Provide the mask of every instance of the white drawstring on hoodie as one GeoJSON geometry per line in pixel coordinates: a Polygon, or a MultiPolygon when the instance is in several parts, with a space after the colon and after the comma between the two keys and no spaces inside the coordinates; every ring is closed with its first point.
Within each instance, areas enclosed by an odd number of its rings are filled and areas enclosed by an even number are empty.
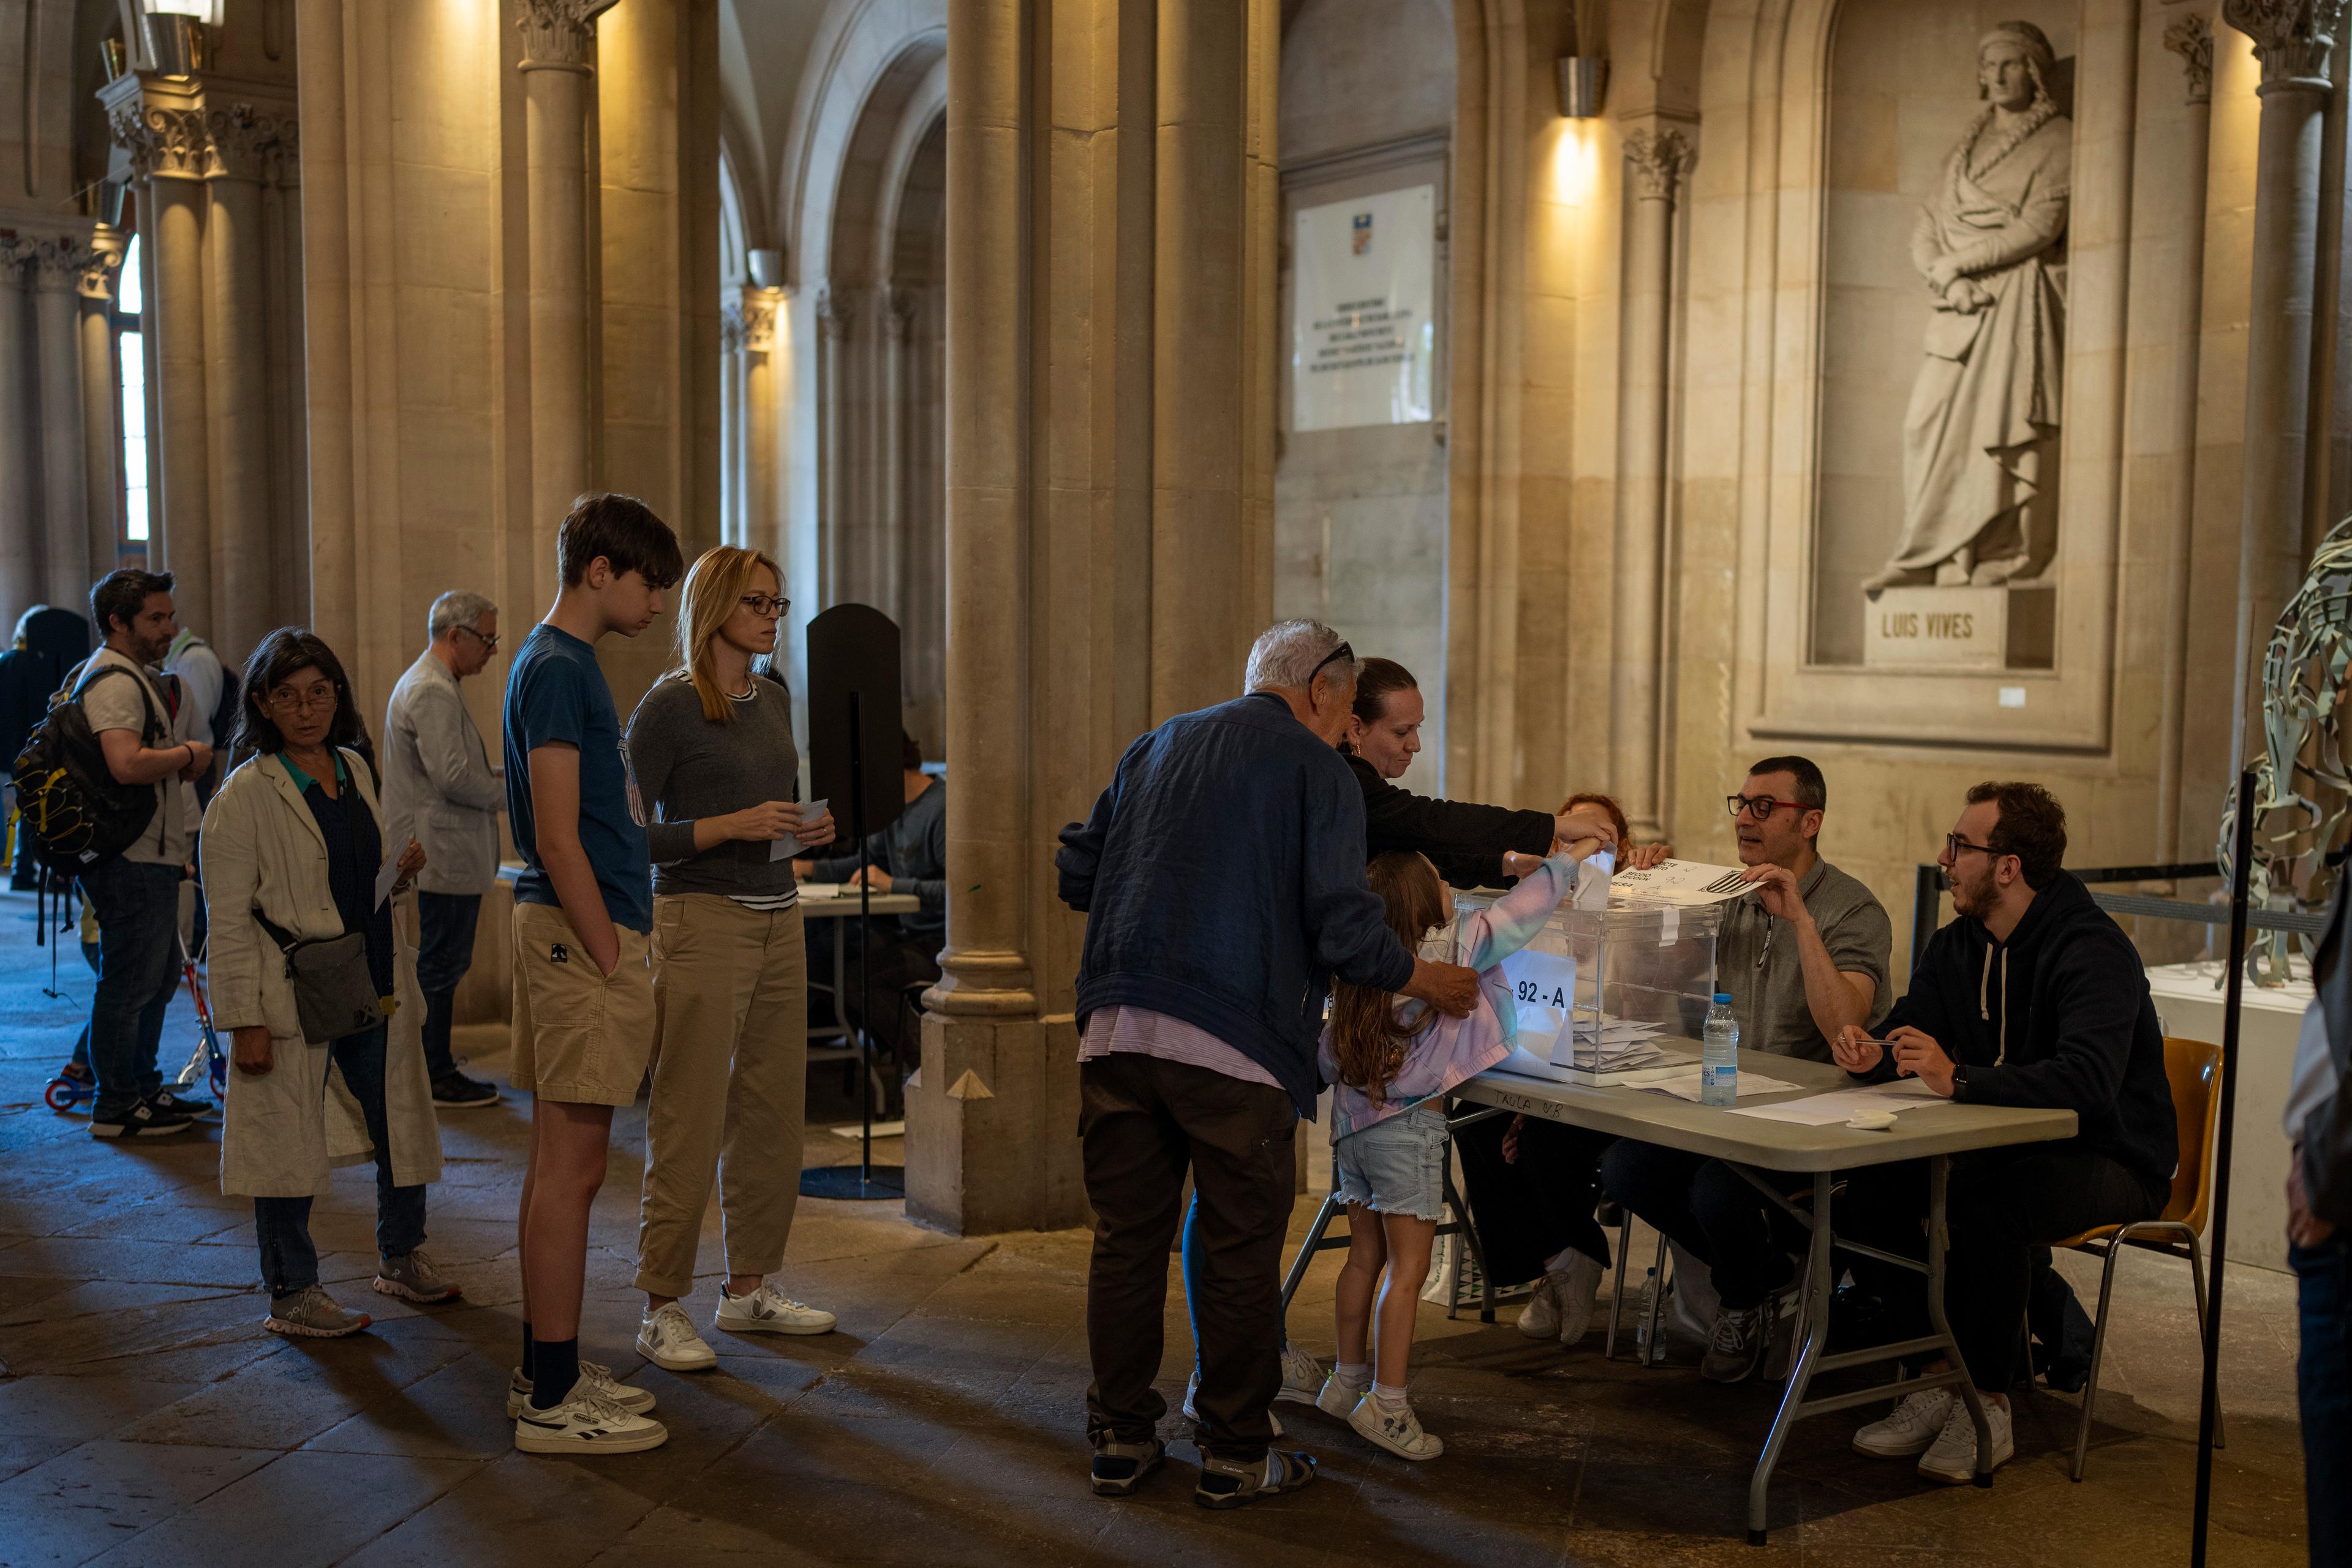
{"type": "MultiPolygon", "coordinates": [[[[2001,1011],[1999,1028],[1999,1043],[1995,1066],[2004,1064],[2006,1049],[2006,996],[2009,952],[2003,944],[2000,949],[2001,975],[2001,1011]]],[[[1994,950],[1988,948],[1980,981],[1979,1004],[1980,1020],[1990,1021],[1992,1016],[1988,1005],[1994,950]]]]}

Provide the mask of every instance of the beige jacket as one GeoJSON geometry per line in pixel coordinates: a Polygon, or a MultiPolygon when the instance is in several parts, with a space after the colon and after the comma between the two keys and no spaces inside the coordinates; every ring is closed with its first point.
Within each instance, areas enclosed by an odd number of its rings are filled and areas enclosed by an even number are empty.
{"type": "MultiPolygon", "coordinates": [[[[334,1068],[327,1045],[302,1040],[284,955],[253,916],[256,908],[298,942],[341,935],[342,924],[329,885],[326,845],[315,817],[278,757],[265,754],[248,761],[227,776],[205,814],[200,848],[210,931],[208,976],[213,1016],[226,1050],[236,1027],[266,1025],[273,1037],[275,1066],[267,1075],[228,1068],[220,1182],[225,1194],[257,1196],[319,1195],[330,1191],[332,1167],[372,1162],[373,1150],[359,1104],[334,1068]]],[[[390,1021],[386,1079],[386,1115],[394,1184],[410,1186],[436,1180],[443,1162],[421,1038],[424,1002],[416,980],[413,926],[394,913],[395,1010],[390,1021]]],[[[345,752],[346,766],[371,811],[378,810],[370,770],[355,753],[345,752]]]]}

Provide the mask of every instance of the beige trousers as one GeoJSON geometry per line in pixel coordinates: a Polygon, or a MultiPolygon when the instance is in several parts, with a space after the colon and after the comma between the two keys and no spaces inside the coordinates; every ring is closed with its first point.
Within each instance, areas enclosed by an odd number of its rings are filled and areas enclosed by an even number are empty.
{"type": "Polygon", "coordinates": [[[657,1024],[648,1110],[636,1289],[660,1296],[685,1297],[692,1289],[698,1240],[715,1175],[719,1176],[728,1272],[768,1276],[782,1263],[797,1202],[805,1094],[807,979],[803,915],[797,907],[772,913],[755,911],[717,894],[682,894],[656,897],[652,941],[657,1024]]]}

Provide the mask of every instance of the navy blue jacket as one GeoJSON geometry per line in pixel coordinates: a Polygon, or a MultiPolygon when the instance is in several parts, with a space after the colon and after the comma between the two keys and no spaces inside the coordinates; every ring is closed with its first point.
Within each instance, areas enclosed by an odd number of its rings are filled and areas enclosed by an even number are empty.
{"type": "MultiPolygon", "coordinates": [[[[2105,1155],[2164,1191],[2178,1163],[2178,1129],[2164,1060],[2162,1034],[2140,958],[2128,938],[2073,874],[2061,871],[2036,896],[2006,943],[1995,941],[1979,920],[1958,917],[1934,932],[1904,996],[1882,1023],[1881,1036],[1906,1024],[1933,1037],[1953,1061],[1970,1067],[1965,1103],[2072,1110],[2078,1116],[2078,1135],[2067,1145],[2105,1155]]],[[[1882,1081],[1895,1075],[1890,1058],[1883,1058],[1866,1077],[1882,1081]]]]}
{"type": "Polygon", "coordinates": [[[1096,1008],[1126,1005],[1162,1013],[1203,1029],[1263,1066],[1291,1095],[1302,1115],[1310,1115],[1320,1084],[1316,1050],[1331,977],[1391,992],[1410,983],[1414,957],[1387,928],[1382,902],[1366,884],[1363,794],[1340,754],[1297,721],[1279,695],[1258,693],[1172,719],[1131,743],[1087,823],[1066,826],[1055,860],[1062,900],[1088,916],[1076,995],[1079,1029],[1096,1008]]]}

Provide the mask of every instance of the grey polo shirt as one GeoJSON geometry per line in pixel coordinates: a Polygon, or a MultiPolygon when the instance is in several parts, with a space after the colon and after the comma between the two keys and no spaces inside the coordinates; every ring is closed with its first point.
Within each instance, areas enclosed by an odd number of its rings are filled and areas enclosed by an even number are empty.
{"type": "MultiPolygon", "coordinates": [[[[1726,912],[1717,941],[1717,987],[1732,995],[1741,1049],[1827,1062],[1832,1058],[1829,1041],[1821,1034],[1807,1003],[1798,939],[1787,923],[1766,913],[1755,895],[1735,900],[1726,912]]],[[[1799,890],[1839,972],[1869,973],[1875,986],[1867,1023],[1874,1029],[1891,1009],[1894,1000],[1889,970],[1892,938],[1891,921],[1882,905],[1865,885],[1822,859],[1800,881],[1799,890]]]]}

